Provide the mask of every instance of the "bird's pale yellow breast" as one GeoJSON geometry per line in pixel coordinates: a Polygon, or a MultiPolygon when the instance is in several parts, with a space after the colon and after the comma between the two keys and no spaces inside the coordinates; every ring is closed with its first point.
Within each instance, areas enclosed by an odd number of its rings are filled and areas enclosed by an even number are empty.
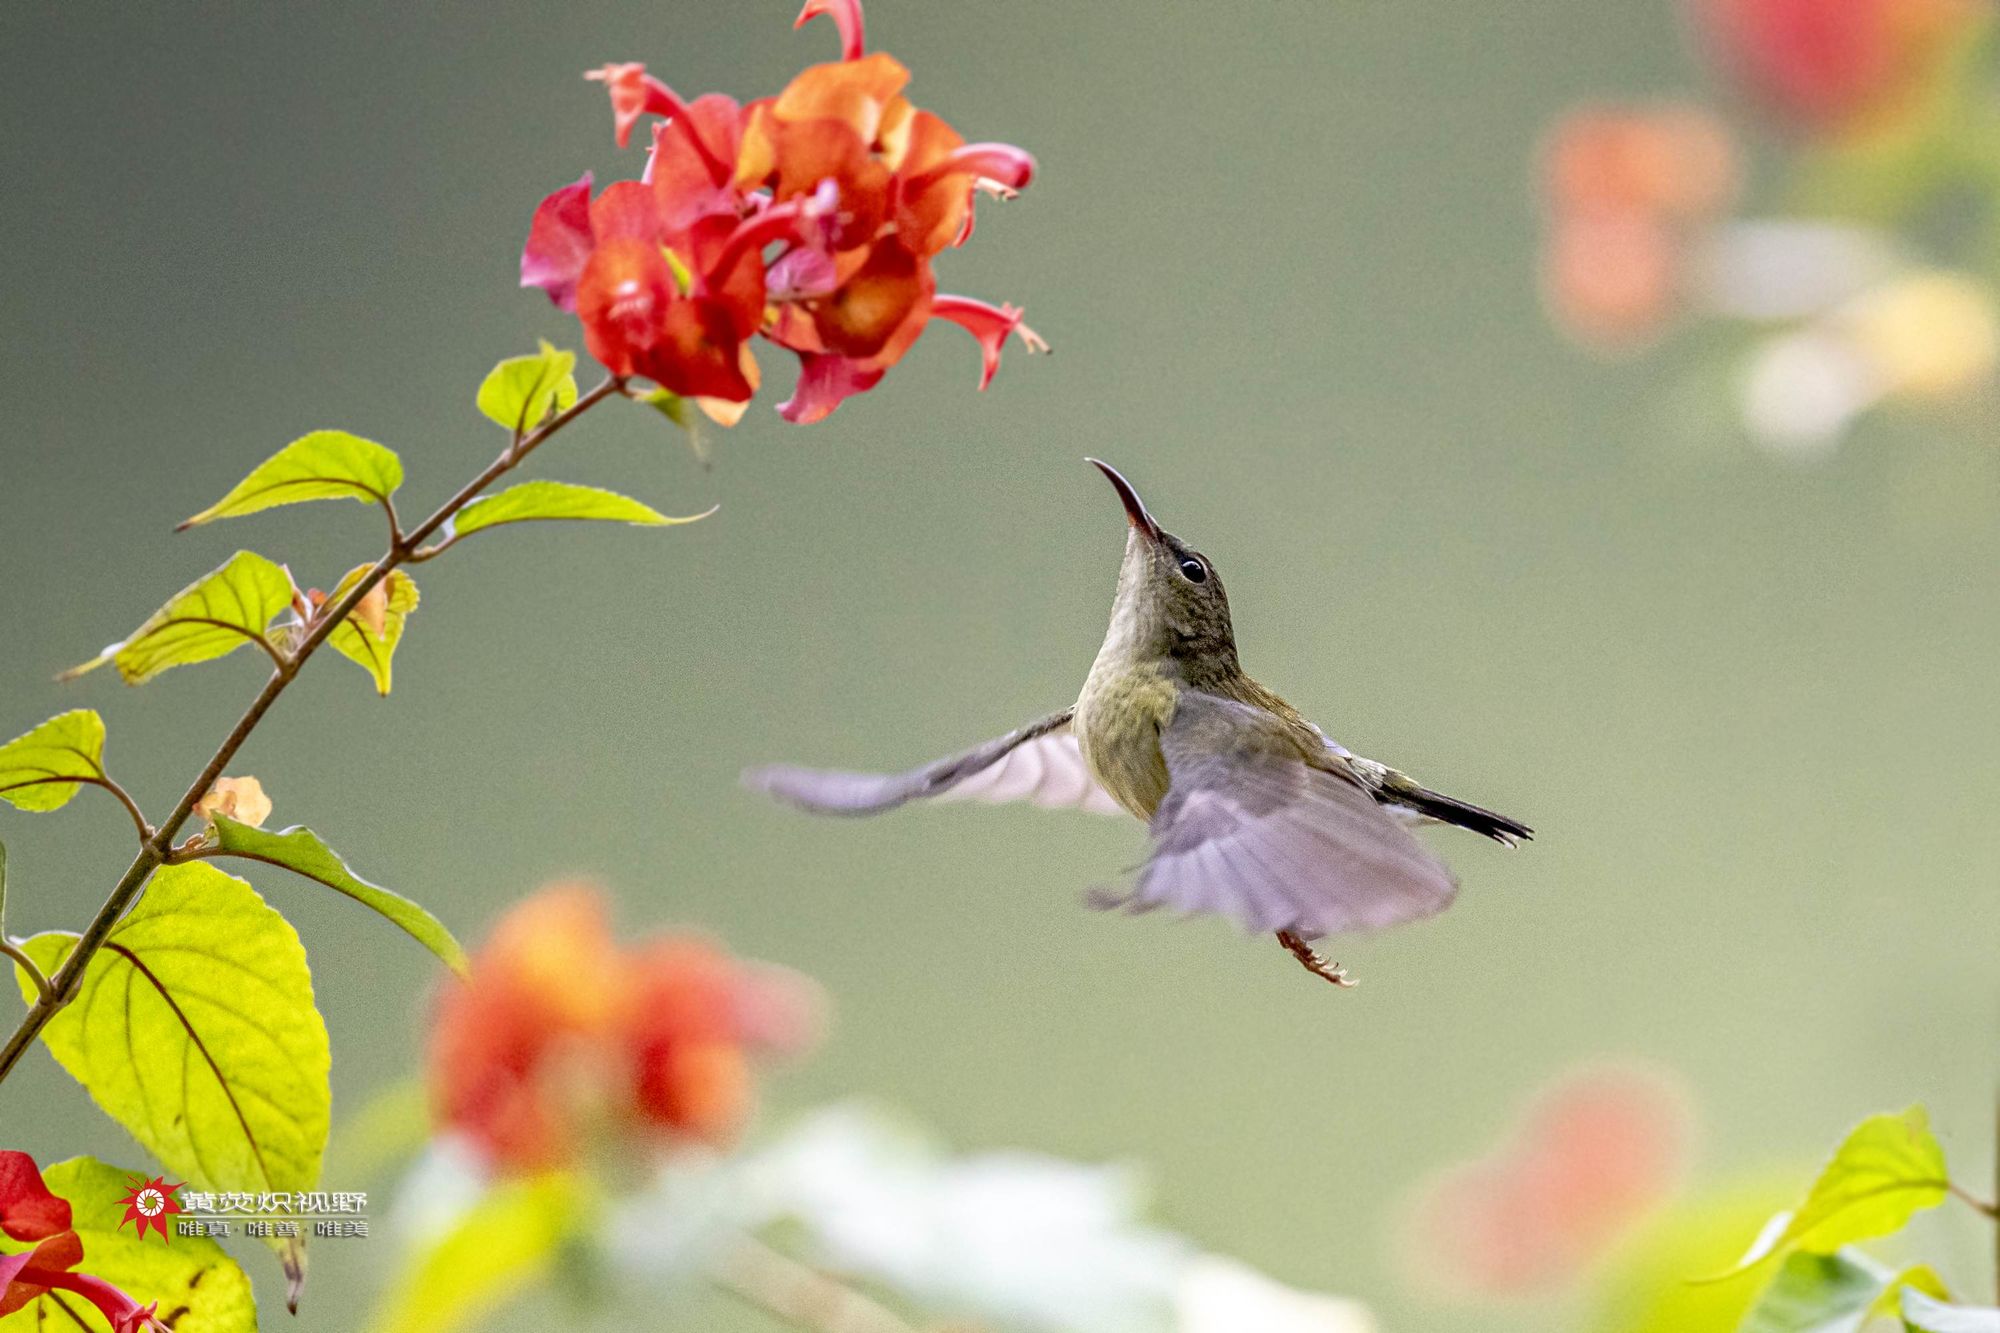
{"type": "Polygon", "coordinates": [[[1073,726],[1084,758],[1094,778],[1125,808],[1142,820],[1149,820],[1168,790],[1168,774],[1159,744],[1161,731],[1172,718],[1176,697],[1175,683],[1155,664],[1112,664],[1101,661],[1093,669],[1078,700],[1073,726]]]}

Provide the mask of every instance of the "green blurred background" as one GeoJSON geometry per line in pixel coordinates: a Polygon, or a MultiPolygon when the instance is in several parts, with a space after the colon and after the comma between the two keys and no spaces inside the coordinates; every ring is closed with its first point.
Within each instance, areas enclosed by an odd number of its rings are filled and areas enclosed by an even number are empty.
{"type": "MultiPolygon", "coordinates": [[[[537,526],[498,535],[419,572],[424,593],[386,702],[338,659],[307,672],[236,763],[373,877],[425,901],[470,940],[507,904],[553,876],[588,875],[615,887],[627,928],[688,922],[822,979],[837,1004],[827,1049],[769,1084],[771,1114],[860,1090],[909,1108],[965,1147],[1012,1145],[1146,1165],[1170,1223],[1291,1282],[1365,1298],[1394,1330],[1499,1328],[1506,1317],[1429,1307],[1400,1284],[1389,1241],[1402,1197],[1429,1169],[1484,1148],[1534,1088],[1579,1059],[1635,1055],[1682,1071],[1700,1106],[1700,1173],[1809,1163],[1861,1114],[1924,1099],[1965,1177],[1990,1179],[2000,913],[2000,704],[1994,688],[2000,463],[1982,420],[1878,420],[1822,467],[1788,466],[1738,442],[1722,405],[1684,389],[1685,356],[1606,368],[1563,345],[1536,308],[1529,164],[1541,125],[1578,96],[1686,90],[1695,78],[1670,4],[869,2],[870,40],[916,70],[912,95],[969,134],[1030,146],[1042,176],[939,266],[943,289],[1022,303],[1057,354],[1009,362],[983,397],[970,341],[941,326],[874,392],[813,429],[779,422],[790,358],[765,354],[770,391],[703,469],[657,417],[607,409],[547,450],[536,473],[623,488],[672,513],[723,505],[713,521],[664,533],[537,526]],[[1111,458],[1229,580],[1246,664],[1349,744],[1535,824],[1538,841],[1514,856],[1467,837],[1437,837],[1467,884],[1450,915],[1336,951],[1365,984],[1338,995],[1224,926],[1094,915],[1078,899],[1140,855],[1136,825],[1025,809],[939,808],[859,823],[809,821],[739,791],[738,769],[768,759],[897,767],[999,732],[1072,699],[1100,639],[1124,525],[1085,453],[1111,458]]],[[[640,58],[682,91],[762,95],[835,48],[830,28],[790,35],[791,4],[381,4],[11,5],[0,11],[0,249],[5,251],[0,734],[80,704],[106,712],[113,770],[153,809],[170,803],[262,677],[249,653],[127,693],[108,672],[64,689],[50,681],[244,543],[324,588],[378,549],[377,519],[352,505],[291,510],[177,537],[170,530],[289,438],[340,425],[400,449],[420,511],[486,462],[498,442],[470,401],[488,365],[575,326],[514,280],[533,203],[580,173],[636,174],[582,68],[640,58]]],[[[271,872],[255,878],[305,936],[335,1051],[336,1116],[414,1068],[432,961],[347,902],[271,872]]],[[[111,801],[85,799],[63,816],[6,818],[14,932],[79,925],[127,860],[129,831],[111,801]]],[[[49,1160],[85,1151],[136,1164],[138,1151],[40,1054],[0,1090],[0,1140],[49,1160]]],[[[351,1329],[391,1255],[385,1240],[321,1243],[299,1329],[351,1329]]],[[[1976,1292],[1988,1283],[1980,1230],[1955,1217],[1930,1246],[1976,1292]]]]}

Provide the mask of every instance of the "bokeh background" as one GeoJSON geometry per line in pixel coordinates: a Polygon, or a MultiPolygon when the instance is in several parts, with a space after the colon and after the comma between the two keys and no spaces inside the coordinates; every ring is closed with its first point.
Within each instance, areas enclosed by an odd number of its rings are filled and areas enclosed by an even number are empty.
{"type": "MultiPolygon", "coordinates": [[[[1676,8],[1660,0],[1493,6],[870,0],[870,39],[918,71],[912,94],[971,133],[1031,147],[1042,174],[1021,201],[982,209],[980,245],[940,261],[944,289],[1023,303],[1056,355],[1009,365],[982,397],[971,343],[945,329],[822,426],[787,427],[763,400],[703,465],[651,413],[605,410],[546,451],[536,474],[620,487],[671,513],[722,505],[713,521],[664,533],[527,526],[430,565],[387,701],[338,660],[308,671],[237,762],[372,877],[426,902],[466,938],[550,876],[590,875],[615,889],[626,926],[687,922],[821,979],[836,1005],[827,1049],[771,1082],[766,1115],[861,1091],[909,1109],[967,1148],[1014,1145],[1146,1167],[1164,1219],[1291,1282],[1365,1298],[1392,1330],[1539,1327],[1547,1312],[1437,1307],[1401,1279],[1391,1235],[1416,1181],[1487,1146],[1553,1071],[1606,1056],[1679,1070],[1699,1111],[1698,1175],[1805,1169],[1860,1115],[1922,1099],[1966,1178],[1991,1179],[2000,863],[2000,600],[2000,456],[1985,412],[1870,419],[1838,453],[1809,466],[1748,447],[1727,410],[1685,390],[1691,347],[1611,366],[1578,355],[1538,308],[1531,159],[1545,124],[1580,96],[1700,90],[1676,8]],[[738,769],[765,759],[900,767],[999,732],[1072,699],[1100,639],[1124,524],[1084,453],[1112,459],[1229,580],[1245,664],[1351,746],[1534,823],[1538,841],[1512,856],[1465,836],[1436,838],[1467,884],[1460,906],[1437,920],[1336,950],[1364,984],[1337,994],[1223,925],[1093,915],[1078,900],[1141,854],[1134,824],[1013,808],[915,810],[867,823],[809,821],[738,790],[738,769]]],[[[66,688],[51,681],[236,547],[254,544],[323,588],[378,549],[378,520],[351,505],[284,511],[176,537],[171,527],[308,428],[341,425],[401,451],[414,510],[446,495],[495,448],[470,396],[490,362],[575,327],[514,279],[529,210],[582,166],[629,175],[584,67],[638,58],[680,88],[760,95],[834,47],[783,4],[124,5],[81,1],[0,9],[1,284],[1,732],[78,704],[106,712],[113,769],[151,807],[170,803],[261,678],[249,655],[128,692],[107,672],[66,688]]],[[[333,1039],[336,1117],[414,1068],[434,963],[348,902],[272,872],[254,878],[302,930],[333,1039]]],[[[86,799],[65,816],[6,820],[14,932],[78,925],[126,862],[128,830],[112,802],[86,799]]],[[[0,1090],[0,1140],[47,1159],[137,1152],[41,1054],[0,1090]]],[[[353,1328],[386,1263],[381,1240],[320,1243],[300,1330],[353,1328]]],[[[1983,1291],[1986,1236],[1958,1219],[1923,1235],[1946,1269],[1983,1291]]],[[[727,1310],[704,1327],[765,1328],[727,1310]]]]}

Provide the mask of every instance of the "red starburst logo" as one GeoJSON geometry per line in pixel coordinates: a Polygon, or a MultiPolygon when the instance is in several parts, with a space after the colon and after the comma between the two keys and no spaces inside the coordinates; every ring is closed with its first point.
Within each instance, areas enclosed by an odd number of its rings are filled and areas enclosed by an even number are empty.
{"type": "Polygon", "coordinates": [[[174,1195],[185,1183],[168,1184],[161,1178],[134,1177],[129,1183],[129,1192],[118,1201],[126,1206],[119,1226],[120,1230],[128,1222],[136,1223],[136,1236],[142,1240],[149,1227],[157,1230],[163,1241],[171,1243],[166,1218],[185,1211],[174,1195]]]}

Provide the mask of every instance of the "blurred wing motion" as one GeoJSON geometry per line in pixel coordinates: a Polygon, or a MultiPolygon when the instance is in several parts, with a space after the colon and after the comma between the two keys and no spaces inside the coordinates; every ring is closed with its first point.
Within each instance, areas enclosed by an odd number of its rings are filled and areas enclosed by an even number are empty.
{"type": "Polygon", "coordinates": [[[745,785],[812,812],[845,815],[875,814],[923,797],[945,800],[970,799],[998,803],[1026,800],[1047,808],[1071,808],[1106,814],[1122,813],[1121,808],[1090,775],[1070,727],[1072,707],[968,750],[901,774],[882,774],[819,770],[780,765],[751,770],[744,775],[745,785]]]}
{"type": "Polygon", "coordinates": [[[1097,897],[1095,905],[1141,911],[1158,908],[1222,914],[1258,932],[1288,931],[1308,939],[1332,933],[1379,928],[1437,913],[1451,902],[1457,888],[1453,875],[1365,790],[1337,755],[1327,755],[1328,768],[1309,763],[1298,741],[1279,720],[1259,708],[1193,690],[1183,690],[1160,744],[1169,774],[1169,791],[1150,822],[1156,848],[1128,894],[1097,897]]]}

